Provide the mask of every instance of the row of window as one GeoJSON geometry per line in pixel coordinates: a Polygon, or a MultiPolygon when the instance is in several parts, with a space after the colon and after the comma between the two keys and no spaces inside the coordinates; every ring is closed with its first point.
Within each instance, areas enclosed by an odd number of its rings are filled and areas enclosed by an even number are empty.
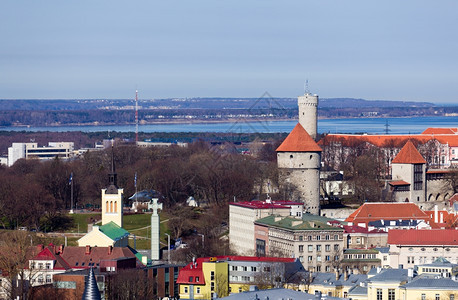
{"type": "Polygon", "coordinates": [[[115,202],[111,201],[106,201],[106,212],[109,213],[117,213],[117,201],[114,201],[115,202]],[[114,204],[114,206],[112,205],[114,204]]]}
{"type": "Polygon", "coordinates": [[[50,269],[52,268],[52,264],[50,262],[45,264],[41,263],[36,264],[35,262],[31,262],[30,267],[31,269],[35,269],[37,264],[38,269],[44,269],[44,266],[46,269],[50,269]]]}
{"type": "MultiPolygon", "coordinates": [[[[325,245],[325,250],[326,252],[330,252],[331,250],[331,246],[332,245],[329,244],[325,245]]],[[[318,252],[322,251],[322,245],[315,245],[316,251],[318,252]]],[[[313,252],[314,248],[314,246],[312,245],[308,245],[308,252],[313,252]]],[[[304,245],[299,245],[299,252],[304,252],[304,245]]],[[[339,250],[339,244],[335,244],[334,246],[334,250],[337,251],[339,250]]]]}
{"type": "Polygon", "coordinates": [[[345,259],[376,259],[377,257],[377,255],[375,254],[346,254],[344,255],[345,259]]]}
{"type": "MultiPolygon", "coordinates": [[[[310,241],[314,240],[312,235],[308,235],[310,236],[307,236],[307,240],[310,241]]],[[[306,237],[302,236],[298,236],[298,240],[300,241],[304,241],[305,240],[304,238],[306,237]]],[[[331,240],[331,239],[330,235],[325,235],[324,240],[331,240]]],[[[320,239],[321,241],[321,237],[322,236],[319,235],[315,236],[315,240],[319,241],[320,239]]],[[[339,240],[339,235],[334,235],[334,240],[339,240]]]]}
{"type": "MultiPolygon", "coordinates": [[[[327,255],[323,258],[325,258],[325,261],[331,261],[332,258],[335,261],[337,261],[341,258],[337,255],[333,257],[332,257],[329,255],[327,255]]],[[[319,262],[323,261],[322,260],[322,256],[321,255],[317,255],[316,257],[316,261],[319,262]]],[[[309,263],[313,262],[313,256],[308,256],[307,262],[308,261],[309,263]]],[[[299,256],[299,260],[302,262],[304,261],[304,257],[303,256],[299,256]]]]}
{"type": "Polygon", "coordinates": [[[250,270],[252,272],[257,272],[257,267],[253,266],[249,267],[245,266],[237,266],[233,265],[232,267],[231,265],[231,270],[234,271],[244,271],[246,272],[250,270]]]}

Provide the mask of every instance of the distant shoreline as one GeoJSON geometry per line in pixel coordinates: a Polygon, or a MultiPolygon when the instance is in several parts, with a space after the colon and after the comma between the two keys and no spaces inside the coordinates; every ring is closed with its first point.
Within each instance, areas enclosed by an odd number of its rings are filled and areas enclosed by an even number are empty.
{"type": "MultiPolygon", "coordinates": [[[[170,119],[147,121],[140,121],[138,126],[147,125],[156,125],[181,124],[185,125],[190,124],[216,124],[227,123],[250,122],[272,122],[291,121],[298,120],[295,118],[229,118],[227,119],[210,120],[196,119],[175,119],[177,120],[170,119]]],[[[25,129],[33,127],[50,127],[75,126],[127,126],[131,125],[135,126],[135,123],[110,123],[92,122],[90,123],[72,123],[60,124],[30,125],[21,125],[0,126],[0,131],[7,131],[8,128],[23,128],[25,129]]],[[[350,119],[348,120],[357,119],[401,119],[425,117],[442,117],[446,118],[451,117],[457,117],[455,116],[440,116],[435,115],[431,116],[402,116],[398,117],[390,116],[350,117],[345,117],[341,118],[335,117],[318,117],[318,120],[341,120],[350,119]]]]}

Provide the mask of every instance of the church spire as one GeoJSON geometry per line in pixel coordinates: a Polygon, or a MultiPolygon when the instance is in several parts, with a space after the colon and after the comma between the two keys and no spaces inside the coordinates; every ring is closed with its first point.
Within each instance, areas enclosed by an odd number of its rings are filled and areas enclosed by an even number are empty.
{"type": "Polygon", "coordinates": [[[112,145],[112,152],[111,167],[111,171],[109,174],[109,184],[108,191],[106,192],[113,193],[117,193],[118,186],[117,185],[117,175],[115,169],[114,155],[114,151],[113,144],[112,145]]]}

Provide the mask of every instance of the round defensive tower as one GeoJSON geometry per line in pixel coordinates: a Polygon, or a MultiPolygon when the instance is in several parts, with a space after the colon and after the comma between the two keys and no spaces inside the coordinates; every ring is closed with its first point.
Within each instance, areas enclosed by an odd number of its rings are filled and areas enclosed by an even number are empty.
{"type": "Polygon", "coordinates": [[[313,95],[309,93],[305,93],[303,96],[299,96],[298,98],[299,118],[299,122],[302,126],[313,139],[315,139],[317,134],[317,115],[318,99],[318,95],[315,94],[313,95]]]}

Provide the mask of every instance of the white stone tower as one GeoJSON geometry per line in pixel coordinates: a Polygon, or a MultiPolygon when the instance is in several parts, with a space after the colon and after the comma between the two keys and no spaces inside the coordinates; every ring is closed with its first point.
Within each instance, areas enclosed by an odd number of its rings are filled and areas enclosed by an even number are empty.
{"type": "Polygon", "coordinates": [[[307,212],[318,215],[320,207],[319,197],[321,154],[322,150],[303,127],[299,122],[280,146],[276,149],[277,153],[277,164],[279,169],[280,179],[280,184],[285,186],[289,185],[293,188],[288,200],[304,202],[307,212]]]}
{"type": "Polygon", "coordinates": [[[299,122],[302,126],[313,139],[315,139],[317,134],[317,117],[318,97],[317,95],[313,95],[309,93],[305,93],[303,96],[299,96],[298,98],[299,118],[299,122]]]}
{"type": "Polygon", "coordinates": [[[117,183],[117,175],[115,171],[114,157],[113,146],[112,147],[112,161],[111,172],[109,175],[109,185],[106,189],[102,189],[102,226],[112,221],[119,226],[123,228],[123,189],[118,188],[117,183]]]}

